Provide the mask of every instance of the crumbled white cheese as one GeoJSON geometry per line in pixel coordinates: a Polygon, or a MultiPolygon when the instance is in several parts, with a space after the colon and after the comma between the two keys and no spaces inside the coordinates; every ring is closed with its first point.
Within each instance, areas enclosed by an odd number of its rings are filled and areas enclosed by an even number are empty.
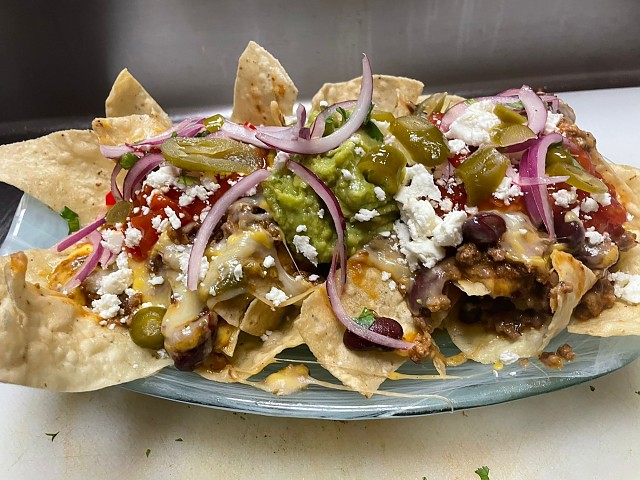
{"type": "Polygon", "coordinates": [[[242,264],[239,263],[233,267],[233,275],[236,281],[240,281],[243,277],[243,269],[242,264]]]}
{"type": "Polygon", "coordinates": [[[623,272],[614,272],[609,274],[609,279],[614,282],[614,292],[615,296],[628,303],[633,304],[640,304],[640,275],[634,274],[630,274],[623,272]]]}
{"type": "Polygon", "coordinates": [[[115,317],[119,313],[120,307],[120,301],[117,295],[111,294],[104,294],[99,298],[92,301],[92,310],[102,318],[107,319],[115,317]]]}
{"type": "Polygon", "coordinates": [[[142,206],[141,209],[142,214],[144,215],[148,215],[150,211],[150,208],[147,206],[142,206]]]}
{"type": "Polygon", "coordinates": [[[269,268],[274,266],[275,264],[275,260],[273,256],[269,255],[264,258],[263,264],[262,264],[264,268],[269,268]]]}
{"type": "Polygon", "coordinates": [[[352,173],[349,170],[345,169],[341,169],[341,171],[342,175],[345,180],[350,181],[354,179],[354,177],[352,173]]]}
{"type": "Polygon", "coordinates": [[[558,131],[557,126],[562,118],[564,116],[560,113],[547,112],[547,117],[544,130],[544,135],[548,135],[557,131],[558,131]]]}
{"type": "Polygon", "coordinates": [[[389,231],[381,231],[383,232],[379,232],[379,235],[386,238],[391,236],[391,232],[389,231]]]}
{"type": "Polygon", "coordinates": [[[158,233],[162,233],[166,231],[169,225],[169,220],[159,215],[153,217],[151,221],[152,226],[158,233]]]}
{"type": "Polygon", "coordinates": [[[384,281],[388,281],[391,277],[391,273],[384,271],[381,274],[381,280],[384,281]]]}
{"type": "Polygon", "coordinates": [[[598,202],[592,198],[591,197],[587,197],[582,200],[582,201],[580,205],[580,210],[584,212],[585,213],[590,213],[598,211],[599,207],[598,202]]]}
{"type": "Polygon", "coordinates": [[[326,100],[322,100],[319,102],[319,106],[322,108],[326,108],[329,105],[327,101],[326,100]]]}
{"type": "Polygon", "coordinates": [[[140,211],[140,207],[134,207],[132,211],[133,214],[138,214],[140,211]]]}
{"type": "Polygon", "coordinates": [[[167,216],[172,228],[175,230],[179,229],[181,226],[181,221],[175,212],[172,208],[168,206],[164,208],[164,211],[167,216]]]}
{"type": "Polygon", "coordinates": [[[395,281],[391,280],[388,284],[390,290],[395,291],[397,287],[397,285],[395,281]]]}
{"type": "Polygon", "coordinates": [[[324,217],[324,213],[325,213],[324,209],[320,209],[317,213],[318,217],[321,219],[325,218],[324,217]]]}
{"type": "Polygon", "coordinates": [[[142,233],[139,229],[129,226],[125,231],[124,241],[127,247],[132,248],[139,245],[143,237],[142,233]]]}
{"type": "Polygon", "coordinates": [[[314,246],[310,244],[310,237],[306,236],[296,235],[293,238],[293,243],[296,248],[297,252],[301,254],[311,262],[316,267],[318,263],[318,254],[317,250],[314,246]]]}
{"type": "Polygon", "coordinates": [[[164,283],[164,279],[162,276],[158,276],[152,275],[150,277],[149,283],[154,286],[161,285],[164,283]]]}
{"type": "Polygon", "coordinates": [[[123,244],[124,240],[124,235],[119,231],[110,229],[106,229],[101,232],[102,239],[101,245],[110,251],[115,254],[119,254],[122,249],[123,244]]]}
{"type": "Polygon", "coordinates": [[[442,212],[447,213],[452,211],[454,207],[453,201],[449,198],[444,198],[439,204],[439,206],[442,211],[442,212]]]}
{"type": "Polygon", "coordinates": [[[573,204],[577,201],[577,191],[575,187],[570,190],[562,189],[552,193],[551,195],[556,205],[566,208],[573,204]]]}
{"type": "Polygon", "coordinates": [[[265,295],[265,298],[273,303],[274,306],[278,306],[284,302],[288,299],[288,297],[285,292],[273,286],[270,291],[265,295]]]}
{"type": "Polygon", "coordinates": [[[596,231],[594,227],[593,226],[588,228],[585,232],[585,237],[591,245],[598,245],[604,242],[606,233],[604,235],[596,231]]]}
{"type": "Polygon", "coordinates": [[[121,252],[116,259],[116,270],[104,276],[100,279],[99,288],[97,293],[101,295],[109,294],[118,295],[124,293],[127,288],[131,285],[133,272],[128,266],[128,258],[126,252],[121,252]]]}
{"type": "Polygon", "coordinates": [[[362,208],[354,215],[354,219],[360,222],[367,222],[380,215],[378,211],[374,209],[372,210],[362,208]]]}
{"type": "Polygon", "coordinates": [[[361,157],[364,156],[366,152],[365,151],[362,147],[358,146],[357,146],[354,148],[354,152],[356,155],[361,157]]]}
{"type": "Polygon", "coordinates": [[[176,182],[179,177],[180,173],[179,169],[171,165],[160,166],[159,169],[148,174],[144,182],[145,185],[148,185],[163,192],[167,192],[171,186],[176,186],[176,182]]]}
{"type": "Polygon", "coordinates": [[[593,194],[590,196],[602,206],[607,206],[611,205],[611,199],[612,201],[611,195],[607,192],[606,192],[602,194],[593,194]]]}
{"type": "Polygon", "coordinates": [[[517,197],[523,195],[521,188],[516,184],[513,183],[511,177],[505,177],[494,192],[493,197],[504,202],[505,205],[510,205],[513,200],[517,197]]]}
{"type": "Polygon", "coordinates": [[[386,198],[386,194],[384,190],[381,187],[377,186],[375,187],[374,188],[374,193],[379,201],[384,201],[386,198]]]}
{"type": "Polygon", "coordinates": [[[431,174],[424,166],[418,164],[406,169],[405,181],[411,184],[402,186],[395,197],[400,205],[401,220],[395,222],[394,230],[398,237],[401,251],[406,257],[411,269],[415,270],[421,264],[428,268],[432,268],[445,254],[444,246],[456,246],[462,241],[461,226],[467,216],[465,212],[455,211],[448,213],[442,218],[437,215],[431,202],[438,204],[442,201],[442,196],[431,174]]]}
{"type": "Polygon", "coordinates": [[[447,143],[450,155],[452,156],[460,154],[465,154],[469,153],[469,149],[463,140],[457,139],[455,138],[447,141],[447,143]]]}
{"type": "Polygon", "coordinates": [[[296,232],[299,233],[306,232],[307,230],[307,226],[305,225],[298,225],[296,228],[296,232]]]}
{"type": "Polygon", "coordinates": [[[478,146],[491,143],[491,130],[502,123],[500,119],[493,113],[494,105],[491,101],[486,100],[471,104],[450,126],[449,130],[445,136],[449,139],[459,139],[471,146],[478,146]]]}
{"type": "Polygon", "coordinates": [[[209,193],[205,187],[201,185],[192,185],[187,187],[185,192],[179,197],[179,206],[183,207],[191,204],[197,198],[203,201],[207,200],[209,193]]]}
{"type": "Polygon", "coordinates": [[[315,274],[310,274],[308,278],[309,281],[313,282],[319,279],[319,275],[315,274]]]}

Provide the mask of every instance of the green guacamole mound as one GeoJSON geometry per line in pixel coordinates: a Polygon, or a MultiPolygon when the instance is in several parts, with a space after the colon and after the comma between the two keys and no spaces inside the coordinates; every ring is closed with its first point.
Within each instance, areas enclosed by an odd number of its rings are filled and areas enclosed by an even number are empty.
{"type": "MultiPolygon", "coordinates": [[[[371,141],[362,135],[360,145],[349,140],[336,149],[324,155],[312,157],[299,157],[295,159],[311,170],[328,185],[338,199],[347,223],[346,245],[350,256],[380,232],[391,230],[393,223],[400,215],[392,195],[386,192],[386,198],[382,201],[378,199],[374,191],[375,185],[366,181],[356,166],[363,155],[357,155],[356,150],[361,154],[360,148],[366,152],[371,145],[371,141]],[[352,217],[361,209],[376,210],[380,215],[362,223],[352,217]],[[352,179],[347,179],[341,170],[350,172],[352,179]]],[[[269,205],[274,218],[281,228],[292,251],[296,251],[292,241],[295,235],[308,236],[310,242],[317,250],[319,263],[330,263],[337,237],[331,216],[323,202],[308,185],[284,168],[283,170],[274,174],[262,184],[265,198],[269,205]],[[301,225],[306,226],[306,231],[295,231],[301,225]],[[321,219],[318,213],[324,209],[324,214],[321,219]]]]}

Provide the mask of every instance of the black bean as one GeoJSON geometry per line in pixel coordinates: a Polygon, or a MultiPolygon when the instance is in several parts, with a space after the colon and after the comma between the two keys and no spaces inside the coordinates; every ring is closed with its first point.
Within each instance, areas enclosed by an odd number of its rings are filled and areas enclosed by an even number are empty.
{"type": "MultiPolygon", "coordinates": [[[[404,333],[401,325],[396,320],[386,317],[377,317],[368,330],[394,339],[402,339],[404,333]]],[[[343,342],[346,347],[351,350],[355,350],[359,351],[370,350],[391,351],[393,349],[376,344],[367,340],[348,330],[343,334],[343,342]]]]}
{"type": "Polygon", "coordinates": [[[497,214],[489,212],[481,212],[465,221],[462,226],[463,239],[467,242],[473,243],[481,247],[488,247],[497,244],[506,230],[506,224],[503,218],[497,214]]]}
{"type": "Polygon", "coordinates": [[[573,221],[565,222],[563,216],[560,215],[556,217],[554,224],[556,236],[558,242],[566,244],[570,251],[575,252],[581,250],[584,245],[585,239],[585,231],[581,223],[577,221],[573,221]]]}

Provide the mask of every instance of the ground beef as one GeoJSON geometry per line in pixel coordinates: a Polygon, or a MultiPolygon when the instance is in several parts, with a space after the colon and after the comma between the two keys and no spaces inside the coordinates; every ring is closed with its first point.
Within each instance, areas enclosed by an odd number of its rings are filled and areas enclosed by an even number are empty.
{"type": "Polygon", "coordinates": [[[574,311],[574,317],[580,320],[586,320],[598,316],[604,310],[612,307],[616,301],[613,284],[607,278],[600,278],[595,284],[582,298],[580,302],[574,311]]]}
{"type": "Polygon", "coordinates": [[[574,360],[576,357],[576,355],[571,346],[565,343],[562,346],[557,349],[556,354],[558,355],[565,360],[570,361],[574,360]]]}
{"type": "Polygon", "coordinates": [[[637,242],[636,241],[636,234],[630,231],[625,230],[623,233],[617,236],[613,237],[614,242],[618,247],[621,252],[627,251],[636,246],[637,242]]]}
{"type": "Polygon", "coordinates": [[[455,255],[456,265],[461,273],[461,277],[471,281],[481,282],[485,280],[505,282],[505,287],[510,290],[510,297],[503,296],[495,298],[487,297],[474,297],[463,295],[460,300],[460,320],[465,323],[480,323],[485,325],[488,331],[492,331],[511,339],[516,339],[529,328],[539,328],[552,317],[549,301],[551,289],[554,285],[552,275],[547,272],[533,271],[522,264],[505,261],[506,253],[501,247],[494,247],[482,252],[474,243],[468,243],[459,247],[455,255]]]}
{"type": "Polygon", "coordinates": [[[568,138],[581,148],[589,152],[596,146],[596,141],[592,134],[584,131],[577,127],[570,119],[563,117],[560,121],[558,125],[559,130],[568,138]]]}
{"type": "Polygon", "coordinates": [[[571,346],[567,344],[563,344],[554,352],[544,352],[539,355],[539,360],[546,366],[550,368],[561,369],[564,365],[564,361],[571,361],[575,359],[576,355],[571,346]]]}

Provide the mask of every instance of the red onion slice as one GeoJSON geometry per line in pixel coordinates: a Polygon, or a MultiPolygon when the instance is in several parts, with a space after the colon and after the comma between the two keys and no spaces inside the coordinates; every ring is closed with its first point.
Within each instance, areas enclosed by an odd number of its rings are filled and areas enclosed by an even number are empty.
{"type": "Polygon", "coordinates": [[[326,282],[326,289],[332,309],[336,317],[344,326],[348,330],[362,338],[367,340],[375,344],[398,350],[410,350],[415,344],[406,341],[394,339],[374,332],[358,324],[354,320],[346,311],[340,300],[340,295],[337,289],[335,278],[337,259],[337,255],[335,250],[330,269],[326,282]]]}
{"type": "Polygon", "coordinates": [[[72,278],[64,285],[63,290],[64,292],[68,292],[78,287],[93,271],[98,265],[100,259],[103,255],[105,250],[100,241],[100,235],[95,231],[96,235],[87,235],[88,238],[93,247],[92,252],[87,257],[84,263],[72,278]]]}
{"type": "Polygon", "coordinates": [[[260,132],[267,133],[271,135],[288,139],[292,138],[292,126],[281,127],[267,126],[250,126],[240,125],[226,120],[217,132],[211,134],[209,137],[218,137],[229,138],[261,148],[265,149],[269,149],[270,147],[256,138],[256,134],[260,132]]]}
{"type": "Polygon", "coordinates": [[[326,124],[326,119],[333,115],[340,107],[347,111],[353,109],[356,103],[356,100],[349,100],[347,101],[340,102],[327,107],[318,114],[310,128],[310,138],[320,138],[323,136],[326,124]]]}
{"type": "Polygon", "coordinates": [[[135,149],[128,145],[109,146],[105,145],[100,145],[100,150],[102,155],[107,158],[114,159],[119,159],[123,155],[130,152],[133,152],[135,149]]]}
{"type": "Polygon", "coordinates": [[[528,120],[527,125],[535,134],[539,134],[544,131],[545,126],[547,119],[547,111],[544,104],[538,95],[528,86],[524,85],[520,90],[517,97],[521,100],[524,106],[528,120]]]}
{"type": "Polygon", "coordinates": [[[367,56],[363,55],[362,65],[363,71],[361,88],[359,97],[355,107],[351,115],[342,127],[325,137],[308,139],[300,138],[289,140],[275,137],[275,136],[260,132],[256,134],[256,138],[273,148],[290,153],[295,153],[309,155],[324,153],[338,147],[353,135],[362,125],[366,119],[372,101],[373,85],[373,80],[370,65],[367,56]]]}
{"type": "Polygon", "coordinates": [[[309,169],[299,163],[289,160],[286,164],[287,168],[309,185],[325,204],[333,220],[337,235],[337,241],[334,250],[334,257],[338,256],[340,259],[342,289],[346,282],[346,261],[347,257],[345,240],[346,222],[338,200],[328,186],[309,169]]]}
{"type": "Polygon", "coordinates": [[[101,226],[106,223],[106,219],[103,217],[73,233],[61,241],[56,245],[56,251],[60,252],[73,245],[79,241],[84,238],[92,232],[96,230],[101,226]]]}
{"type": "MultiPolygon", "coordinates": [[[[525,202],[530,218],[537,224],[544,223],[545,227],[551,238],[555,238],[555,234],[553,213],[549,199],[546,184],[536,184],[522,186],[525,202]]],[[[562,136],[558,134],[551,134],[543,137],[529,149],[525,152],[520,162],[520,175],[521,179],[533,178],[533,179],[548,178],[545,172],[545,164],[546,154],[551,144],[562,143],[562,136]]]]}
{"type": "Polygon", "coordinates": [[[111,180],[110,184],[111,192],[116,202],[123,200],[122,192],[120,190],[117,184],[117,177],[122,169],[121,165],[117,161],[111,175],[111,180]]]}
{"type": "Polygon", "coordinates": [[[189,290],[196,290],[199,279],[200,264],[206,248],[209,239],[213,231],[232,203],[248,193],[250,190],[258,185],[268,177],[270,173],[267,170],[259,169],[242,178],[218,199],[207,215],[196,236],[190,255],[187,274],[187,286],[189,290]]]}
{"type": "Polygon", "coordinates": [[[128,172],[125,178],[123,188],[123,197],[126,201],[131,200],[134,193],[149,173],[164,162],[164,157],[158,153],[153,154],[149,154],[139,160],[128,172]]]}

